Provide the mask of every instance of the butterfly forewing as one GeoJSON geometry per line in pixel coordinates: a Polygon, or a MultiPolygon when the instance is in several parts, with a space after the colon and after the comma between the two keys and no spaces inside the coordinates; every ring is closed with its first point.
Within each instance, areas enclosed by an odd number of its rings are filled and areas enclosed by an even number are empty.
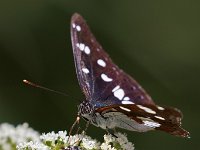
{"type": "Polygon", "coordinates": [[[71,26],[71,35],[73,48],[74,58],[76,66],[76,70],[79,82],[80,85],[83,91],[86,96],[86,100],[95,101],[95,105],[99,107],[114,104],[129,104],[133,103],[142,104],[154,104],[150,97],[141,87],[138,83],[115,65],[109,57],[107,53],[103,50],[102,46],[97,42],[83,18],[80,15],[76,14],[72,17],[71,26]]]}

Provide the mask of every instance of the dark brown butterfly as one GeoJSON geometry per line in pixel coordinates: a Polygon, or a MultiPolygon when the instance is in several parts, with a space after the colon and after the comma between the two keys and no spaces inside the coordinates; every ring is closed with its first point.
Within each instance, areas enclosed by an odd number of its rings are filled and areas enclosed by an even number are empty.
{"type": "Polygon", "coordinates": [[[117,66],[113,62],[106,52],[104,51],[102,47],[97,41],[84,20],[79,14],[73,14],[71,21],[71,36],[76,72],[80,86],[86,98],[79,106],[79,115],[83,117],[83,118],[96,126],[106,129],[122,128],[133,131],[143,132],[151,130],[159,130],[164,131],[173,135],[184,137],[189,137],[189,132],[181,128],[181,122],[182,114],[178,109],[170,107],[162,107],[155,104],[151,98],[141,86],[136,81],[117,66]]]}

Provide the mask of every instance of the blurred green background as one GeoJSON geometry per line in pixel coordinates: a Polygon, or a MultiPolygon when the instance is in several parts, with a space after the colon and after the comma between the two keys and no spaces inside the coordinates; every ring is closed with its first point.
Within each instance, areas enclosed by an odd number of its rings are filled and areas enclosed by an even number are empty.
{"type": "MultiPolygon", "coordinates": [[[[145,133],[127,132],[129,139],[135,143],[136,148],[141,150],[150,149],[160,149],[164,150],[173,149],[179,150],[194,149],[198,149],[199,145],[198,140],[200,124],[199,120],[200,92],[200,16],[200,1],[188,0],[159,1],[153,0],[149,1],[127,0],[123,1],[111,0],[107,1],[77,0],[9,0],[0,2],[0,123],[5,122],[16,124],[27,122],[35,129],[41,132],[64,130],[68,130],[75,119],[77,111],[77,106],[84,97],[81,93],[76,77],[73,59],[70,37],[70,18],[74,12],[78,12],[85,18],[96,37],[115,62],[123,69],[135,78],[150,94],[156,103],[178,107],[184,113],[183,127],[191,132],[191,139],[177,138],[162,132],[149,132],[145,133]],[[44,86],[68,93],[71,96],[67,97],[24,85],[22,79],[28,79],[44,86]]],[[[90,125],[88,134],[101,140],[105,131],[90,125]]]]}

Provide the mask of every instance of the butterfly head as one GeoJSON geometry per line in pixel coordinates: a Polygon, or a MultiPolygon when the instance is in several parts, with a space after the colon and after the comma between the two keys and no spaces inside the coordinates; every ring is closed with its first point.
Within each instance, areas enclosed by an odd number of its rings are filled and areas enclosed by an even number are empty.
{"type": "Polygon", "coordinates": [[[94,113],[94,108],[89,101],[84,100],[78,107],[78,112],[80,116],[81,116],[86,120],[91,120],[92,117],[94,113]]]}

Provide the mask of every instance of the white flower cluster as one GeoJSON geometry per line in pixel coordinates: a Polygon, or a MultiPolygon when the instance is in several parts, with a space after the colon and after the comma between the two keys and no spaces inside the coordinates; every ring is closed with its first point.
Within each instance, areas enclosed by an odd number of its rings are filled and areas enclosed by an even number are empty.
{"type": "Polygon", "coordinates": [[[100,143],[88,136],[83,134],[78,134],[71,136],[67,136],[67,132],[65,131],[60,131],[57,133],[53,132],[41,135],[40,138],[44,144],[42,145],[37,143],[25,143],[18,146],[18,150],[33,150],[37,149],[44,150],[57,149],[76,150],[134,150],[134,145],[130,142],[128,142],[128,140],[125,134],[120,133],[116,133],[116,137],[112,136],[114,135],[107,134],[109,135],[104,135],[104,142],[100,144],[100,143]],[[45,146],[46,144],[46,148],[45,146]]]}
{"type": "Polygon", "coordinates": [[[115,133],[116,137],[113,136],[109,134],[108,135],[104,135],[104,142],[102,143],[98,142],[90,137],[84,134],[78,134],[70,136],[68,136],[66,131],[59,131],[58,133],[52,132],[45,134],[39,135],[39,133],[28,127],[28,123],[27,125],[26,123],[22,125],[18,125],[15,129],[15,127],[9,124],[4,124],[0,125],[0,150],[54,150],[134,150],[134,145],[130,142],[128,142],[126,135],[121,133],[115,133]]]}
{"type": "Polygon", "coordinates": [[[117,137],[113,137],[115,136],[109,134],[105,135],[104,136],[104,141],[101,145],[101,150],[120,150],[118,149],[123,150],[134,150],[134,145],[130,142],[128,140],[125,134],[119,133],[119,132],[114,135],[117,137]]]}
{"type": "Polygon", "coordinates": [[[78,149],[91,150],[100,150],[100,145],[97,141],[86,135],[82,134],[78,134],[71,136],[67,136],[67,132],[65,131],[60,131],[57,133],[53,132],[45,134],[43,133],[40,137],[40,141],[41,139],[42,143],[33,142],[23,143],[19,144],[17,147],[18,150],[45,150],[56,149],[54,150],[60,149],[75,150],[73,149],[80,150],[78,149]]]}
{"type": "Polygon", "coordinates": [[[17,145],[16,149],[21,150],[50,150],[50,148],[42,143],[40,142],[35,142],[32,141],[28,142],[24,142],[17,145]]]}
{"type": "Polygon", "coordinates": [[[38,141],[39,137],[39,133],[35,131],[31,128],[29,127],[27,123],[21,124],[23,125],[17,125],[19,126],[15,127],[13,125],[6,123],[2,123],[4,124],[0,124],[0,149],[5,150],[11,150],[15,149],[16,145],[22,142],[37,141],[38,141]]]}

